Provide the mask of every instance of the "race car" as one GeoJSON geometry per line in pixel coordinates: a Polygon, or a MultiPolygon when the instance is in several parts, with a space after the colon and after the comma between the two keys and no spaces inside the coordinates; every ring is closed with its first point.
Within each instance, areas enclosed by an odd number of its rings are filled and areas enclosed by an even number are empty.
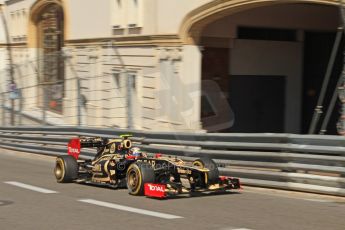
{"type": "Polygon", "coordinates": [[[96,184],[97,185],[104,185],[116,188],[126,187],[131,195],[144,195],[149,197],[164,198],[184,193],[191,194],[200,193],[210,191],[227,191],[241,188],[240,181],[238,178],[234,178],[219,176],[219,172],[216,164],[212,159],[204,158],[198,159],[192,162],[186,162],[176,157],[167,156],[160,153],[152,154],[143,153],[138,147],[133,147],[130,139],[131,135],[123,135],[118,139],[111,139],[96,137],[83,137],[70,140],[68,147],[68,155],[57,156],[54,172],[57,182],[62,183],[72,182],[96,184]],[[93,160],[78,160],[82,148],[97,148],[97,152],[93,160]]]}

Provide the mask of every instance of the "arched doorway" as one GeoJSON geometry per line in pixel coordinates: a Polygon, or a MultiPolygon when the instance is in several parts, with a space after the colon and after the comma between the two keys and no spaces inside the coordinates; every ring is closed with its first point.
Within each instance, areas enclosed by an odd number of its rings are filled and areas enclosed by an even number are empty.
{"type": "Polygon", "coordinates": [[[39,106],[61,114],[63,106],[62,103],[64,95],[64,60],[61,52],[64,45],[64,15],[62,5],[54,3],[49,3],[40,8],[39,12],[36,13],[35,21],[38,52],[37,55],[39,74],[38,78],[39,88],[39,106]]]}
{"type": "MultiPolygon", "coordinates": [[[[243,4],[233,4],[237,1],[224,1],[222,5],[206,5],[192,12],[186,19],[181,30],[181,36],[186,44],[201,46],[202,54],[201,79],[203,83],[211,80],[218,84],[221,92],[230,105],[235,116],[233,126],[218,130],[226,132],[272,132],[303,133],[307,132],[320,90],[334,41],[337,28],[340,24],[339,11],[336,5],[336,1],[274,1],[242,1],[243,4]]],[[[342,52],[339,52],[324,106],[327,107],[339,76],[342,64],[342,52]]],[[[223,110],[211,104],[204,96],[201,103],[201,120],[204,129],[208,130],[203,121],[211,114],[215,114],[214,110],[223,110]]],[[[335,134],[336,130],[337,111],[335,111],[329,130],[335,134]]],[[[202,83],[202,92],[206,89],[202,83]]]]}

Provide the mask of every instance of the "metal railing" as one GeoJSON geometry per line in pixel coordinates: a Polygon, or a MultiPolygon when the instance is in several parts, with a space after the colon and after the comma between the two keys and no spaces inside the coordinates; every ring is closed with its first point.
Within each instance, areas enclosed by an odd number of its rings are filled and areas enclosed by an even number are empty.
{"type": "MultiPolygon", "coordinates": [[[[240,177],[244,185],[275,188],[333,195],[345,196],[345,137],[337,136],[303,135],[283,134],[234,134],[212,133],[189,133],[155,132],[115,129],[101,129],[77,127],[0,127],[0,147],[19,151],[56,156],[66,154],[66,144],[71,137],[84,136],[116,137],[124,133],[130,133],[134,135],[133,140],[136,145],[149,152],[158,152],[173,156],[177,156],[185,160],[191,160],[201,157],[209,157],[215,160],[219,166],[222,175],[240,177]]],[[[90,158],[94,157],[95,151],[83,148],[81,158],[90,158]]]]}

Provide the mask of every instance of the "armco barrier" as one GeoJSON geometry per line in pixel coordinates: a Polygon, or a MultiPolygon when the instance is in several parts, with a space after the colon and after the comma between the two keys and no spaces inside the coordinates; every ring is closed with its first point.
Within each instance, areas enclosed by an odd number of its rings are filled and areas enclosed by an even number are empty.
{"type": "MultiPolygon", "coordinates": [[[[149,152],[159,152],[173,156],[178,156],[186,160],[191,160],[201,157],[211,157],[219,164],[221,175],[240,177],[245,185],[275,188],[342,196],[345,196],[345,138],[340,136],[303,135],[285,134],[251,134],[197,133],[151,132],[147,131],[112,129],[102,129],[79,127],[47,127],[0,127],[0,147],[9,149],[53,156],[66,154],[66,144],[71,137],[83,136],[117,137],[121,134],[129,133],[134,135],[133,139],[134,143],[149,152]]],[[[90,149],[86,149],[82,151],[82,158],[92,158],[96,151],[90,149]]]]}

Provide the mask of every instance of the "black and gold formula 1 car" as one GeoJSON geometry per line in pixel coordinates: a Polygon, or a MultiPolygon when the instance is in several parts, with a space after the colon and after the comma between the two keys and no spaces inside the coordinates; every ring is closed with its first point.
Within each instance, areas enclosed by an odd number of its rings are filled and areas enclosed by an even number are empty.
{"type": "Polygon", "coordinates": [[[221,176],[219,176],[219,172],[216,164],[213,160],[204,158],[196,160],[192,162],[186,162],[176,157],[165,156],[161,154],[146,154],[136,147],[132,147],[132,143],[128,135],[124,135],[119,139],[111,139],[95,137],[84,137],[73,139],[68,143],[68,155],[58,156],[56,160],[56,165],[54,171],[58,183],[74,182],[100,185],[104,185],[116,188],[127,187],[130,194],[135,195],[144,195],[151,197],[164,198],[184,193],[191,194],[213,191],[227,191],[241,188],[239,179],[221,176]],[[93,160],[78,160],[82,148],[97,148],[97,153],[93,160]]]}

